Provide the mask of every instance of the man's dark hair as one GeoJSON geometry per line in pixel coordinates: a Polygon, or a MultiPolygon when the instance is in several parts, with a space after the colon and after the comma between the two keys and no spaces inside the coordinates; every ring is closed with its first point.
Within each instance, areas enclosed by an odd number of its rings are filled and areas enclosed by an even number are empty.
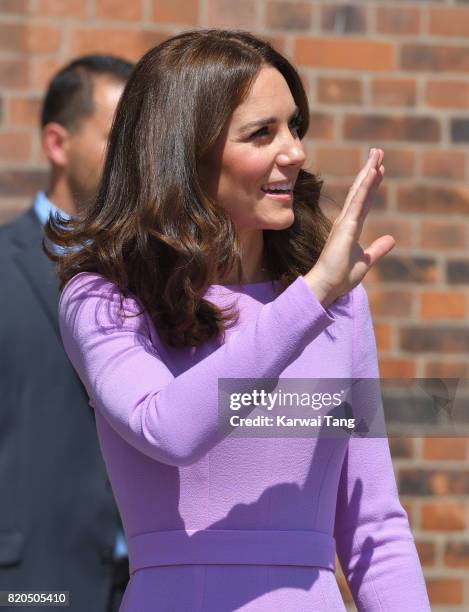
{"type": "Polygon", "coordinates": [[[94,107],[93,92],[94,78],[102,76],[122,82],[127,81],[133,69],[133,64],[123,59],[109,55],[100,55],[96,54],[79,57],[60,70],[53,78],[49,84],[43,103],[41,114],[41,127],[50,122],[56,122],[71,131],[77,130],[82,119],[92,114],[94,107]]]}

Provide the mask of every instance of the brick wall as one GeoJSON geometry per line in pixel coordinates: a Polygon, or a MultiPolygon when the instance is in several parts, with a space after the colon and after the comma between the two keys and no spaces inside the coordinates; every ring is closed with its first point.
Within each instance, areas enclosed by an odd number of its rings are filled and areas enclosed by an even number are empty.
{"type": "MultiPolygon", "coordinates": [[[[364,245],[380,233],[392,233],[398,245],[366,279],[379,347],[381,372],[385,377],[468,377],[469,254],[468,250],[469,168],[469,3],[463,0],[407,1],[364,0],[359,2],[276,0],[9,0],[0,1],[0,223],[8,220],[27,207],[35,190],[44,185],[46,166],[40,150],[37,128],[39,101],[48,77],[71,56],[88,52],[113,52],[135,60],[147,49],[170,35],[195,26],[241,27],[266,36],[298,65],[308,89],[311,105],[311,127],[307,143],[309,167],[325,177],[327,194],[340,202],[372,145],[385,149],[386,179],[365,229],[364,245]]],[[[469,610],[469,507],[468,444],[466,439],[426,439],[391,439],[398,485],[416,536],[434,610],[469,610]]]]}

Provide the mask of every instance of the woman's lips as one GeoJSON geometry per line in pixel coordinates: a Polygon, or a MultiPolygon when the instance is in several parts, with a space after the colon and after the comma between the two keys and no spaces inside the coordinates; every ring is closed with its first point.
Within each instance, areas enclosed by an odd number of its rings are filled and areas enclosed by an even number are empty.
{"type": "Polygon", "coordinates": [[[261,190],[264,194],[266,197],[277,200],[282,201],[288,201],[292,200],[293,195],[292,191],[284,193],[275,193],[267,192],[263,190],[261,190]]]}

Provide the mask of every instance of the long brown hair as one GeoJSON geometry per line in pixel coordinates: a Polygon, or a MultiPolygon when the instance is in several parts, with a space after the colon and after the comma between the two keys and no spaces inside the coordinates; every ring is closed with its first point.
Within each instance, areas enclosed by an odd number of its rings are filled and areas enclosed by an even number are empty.
{"type": "MultiPolygon", "coordinates": [[[[147,52],[138,63],[128,81],[117,108],[110,136],[102,180],[94,205],[79,217],[68,221],[51,217],[46,227],[45,247],[50,258],[57,262],[61,289],[77,273],[86,271],[99,273],[117,285],[122,296],[134,295],[151,318],[162,340],[173,346],[195,346],[222,334],[227,324],[236,320],[236,311],[222,310],[203,297],[207,287],[233,269],[241,276],[240,249],[233,221],[205,194],[199,175],[200,164],[208,154],[236,107],[243,102],[262,66],[274,66],[284,76],[303,119],[298,133],[301,139],[307,131],[309,120],[308,102],[299,75],[290,63],[270,45],[247,32],[216,30],[197,30],[183,33],[164,42],[147,52]],[[65,248],[65,254],[58,256],[47,244],[47,240],[65,248]]],[[[264,257],[268,269],[284,288],[311,268],[319,256],[331,225],[320,209],[318,203],[322,182],[312,174],[301,170],[294,188],[294,223],[287,230],[264,230],[264,257]]]]}

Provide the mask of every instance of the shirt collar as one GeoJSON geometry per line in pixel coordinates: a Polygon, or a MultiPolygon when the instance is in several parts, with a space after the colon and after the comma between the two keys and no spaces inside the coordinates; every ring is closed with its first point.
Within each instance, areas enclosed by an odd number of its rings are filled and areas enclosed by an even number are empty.
{"type": "Polygon", "coordinates": [[[68,220],[72,217],[67,213],[58,208],[48,199],[46,195],[43,191],[39,191],[36,195],[33,203],[33,207],[36,214],[42,226],[48,221],[50,215],[58,213],[63,218],[68,220]]]}

